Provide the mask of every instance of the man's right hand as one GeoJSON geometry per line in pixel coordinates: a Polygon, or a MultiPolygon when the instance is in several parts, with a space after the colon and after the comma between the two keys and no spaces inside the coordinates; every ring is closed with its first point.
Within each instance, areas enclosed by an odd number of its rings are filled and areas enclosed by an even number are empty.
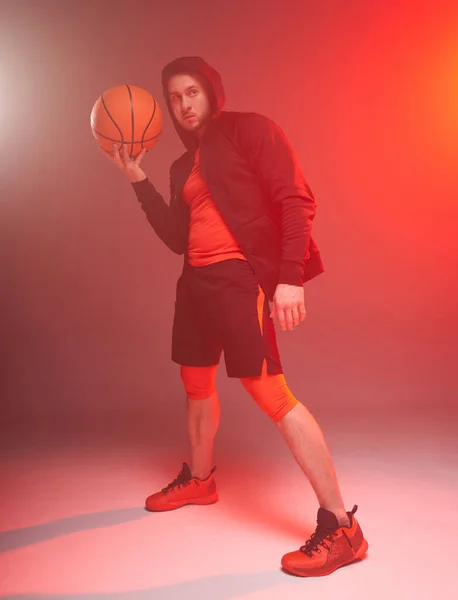
{"type": "Polygon", "coordinates": [[[130,157],[127,148],[126,143],[123,147],[121,156],[117,145],[113,143],[113,152],[111,153],[101,148],[102,152],[121,170],[131,183],[142,181],[148,177],[139,166],[147,151],[145,147],[140,153],[135,160],[130,157]]]}

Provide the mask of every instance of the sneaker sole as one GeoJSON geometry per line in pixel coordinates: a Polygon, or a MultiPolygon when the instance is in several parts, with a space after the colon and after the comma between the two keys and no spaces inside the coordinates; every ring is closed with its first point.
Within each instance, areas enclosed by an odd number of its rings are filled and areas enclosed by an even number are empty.
{"type": "Polygon", "coordinates": [[[364,538],[360,547],[351,561],[335,567],[327,571],[311,570],[304,569],[291,567],[282,567],[288,572],[298,576],[307,577],[318,577],[330,575],[338,569],[347,566],[356,562],[362,559],[367,552],[369,546],[367,541],[364,538]]]}
{"type": "Polygon", "coordinates": [[[200,498],[188,499],[184,501],[179,502],[171,503],[164,507],[151,508],[145,505],[146,510],[153,512],[163,512],[177,509],[187,505],[210,505],[216,503],[218,500],[218,494],[216,493],[209,496],[204,497],[200,498]]]}

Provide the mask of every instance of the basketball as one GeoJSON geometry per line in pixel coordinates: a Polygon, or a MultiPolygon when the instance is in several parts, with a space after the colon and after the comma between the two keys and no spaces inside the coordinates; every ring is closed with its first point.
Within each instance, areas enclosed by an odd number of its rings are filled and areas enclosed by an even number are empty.
{"type": "Polygon", "coordinates": [[[153,96],[147,91],[137,86],[125,84],[113,87],[104,92],[97,100],[93,106],[90,119],[92,132],[100,147],[111,153],[113,144],[117,144],[121,152],[126,145],[131,158],[136,158],[143,148],[150,150],[159,141],[162,131],[163,118],[159,105],[153,96]]]}

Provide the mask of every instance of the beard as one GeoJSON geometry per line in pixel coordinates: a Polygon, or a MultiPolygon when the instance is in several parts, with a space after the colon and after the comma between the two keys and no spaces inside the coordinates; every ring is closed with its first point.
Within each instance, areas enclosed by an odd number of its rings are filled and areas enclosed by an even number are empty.
{"type": "Polygon", "coordinates": [[[197,115],[189,119],[182,120],[181,125],[186,131],[190,132],[194,132],[206,126],[211,120],[211,113],[201,115],[197,115]]]}
{"type": "Polygon", "coordinates": [[[182,127],[186,130],[191,132],[196,130],[200,128],[202,125],[201,119],[197,117],[195,117],[190,119],[186,119],[182,121],[182,127]]]}

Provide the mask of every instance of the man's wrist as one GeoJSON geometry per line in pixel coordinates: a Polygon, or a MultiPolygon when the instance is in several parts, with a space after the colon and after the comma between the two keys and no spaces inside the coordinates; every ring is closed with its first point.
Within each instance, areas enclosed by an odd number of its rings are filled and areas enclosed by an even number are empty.
{"type": "Polygon", "coordinates": [[[143,187],[144,184],[149,181],[148,177],[146,175],[144,178],[137,180],[130,180],[129,178],[129,182],[135,187],[137,186],[139,187],[143,187]]]}
{"type": "Polygon", "coordinates": [[[289,285],[298,286],[298,287],[303,285],[303,266],[295,261],[283,261],[280,267],[280,271],[278,279],[278,284],[285,284],[289,285]]]}
{"type": "Polygon", "coordinates": [[[129,176],[128,178],[130,183],[138,183],[147,179],[147,176],[142,172],[141,174],[137,174],[133,176],[129,176]]]}

